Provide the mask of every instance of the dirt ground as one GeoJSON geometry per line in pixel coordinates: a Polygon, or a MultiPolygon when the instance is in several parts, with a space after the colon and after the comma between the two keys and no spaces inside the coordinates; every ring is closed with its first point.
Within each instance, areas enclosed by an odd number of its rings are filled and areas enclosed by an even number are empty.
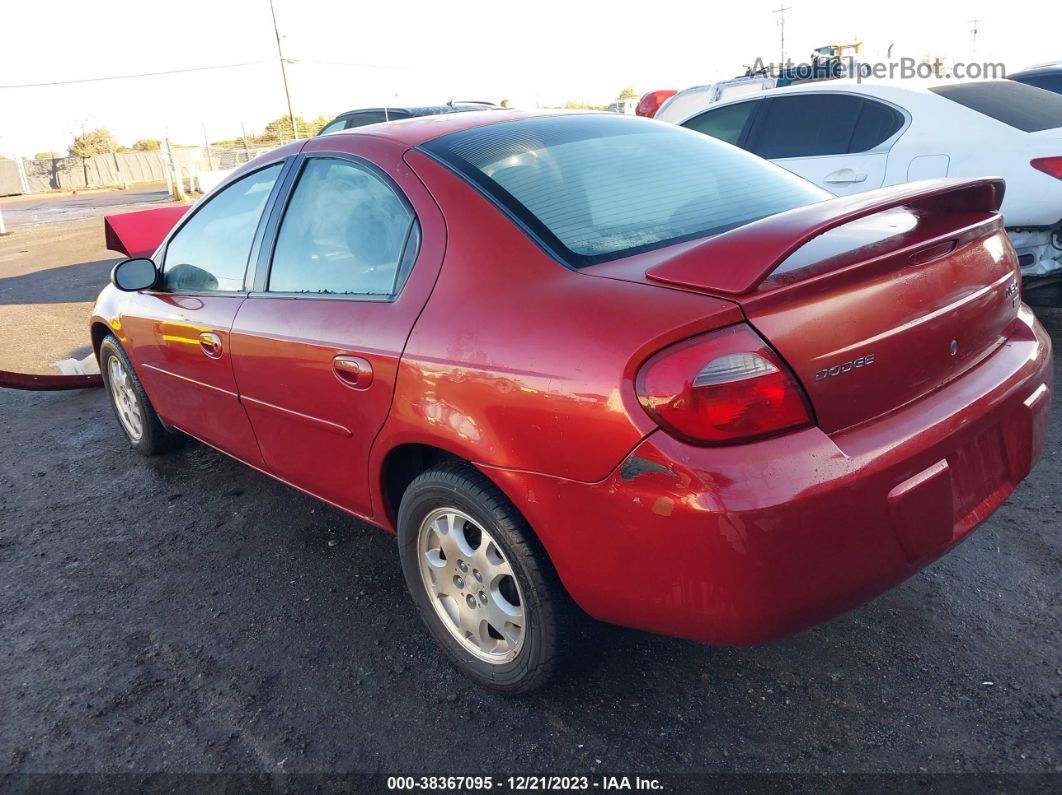
{"type": "MultiPolygon", "coordinates": [[[[405,593],[393,537],[309,499],[195,442],[166,457],[146,460],[129,450],[101,390],[66,393],[0,393],[0,773],[231,772],[434,774],[737,772],[1039,773],[1049,778],[1008,779],[1001,789],[1048,787],[1062,780],[1062,613],[1058,578],[1062,565],[1062,408],[1056,399],[1046,456],[1010,500],[958,549],[893,591],[822,626],[761,648],[715,648],[604,626],[572,675],[536,697],[516,701],[484,693],[455,673],[436,652],[405,593]]],[[[24,225],[7,203],[0,205],[15,235],[0,239],[0,369],[37,366],[85,347],[84,313],[110,267],[98,217],[24,225]]],[[[1042,311],[1056,341],[1062,340],[1062,312],[1042,311]]]]}
{"type": "Polygon", "coordinates": [[[172,204],[163,184],[143,184],[124,191],[88,191],[0,199],[0,209],[9,235],[0,238],[0,369],[22,372],[59,374],[53,363],[60,359],[83,356],[88,350],[86,323],[94,299],[121,255],[104,248],[102,216],[172,204]]]}

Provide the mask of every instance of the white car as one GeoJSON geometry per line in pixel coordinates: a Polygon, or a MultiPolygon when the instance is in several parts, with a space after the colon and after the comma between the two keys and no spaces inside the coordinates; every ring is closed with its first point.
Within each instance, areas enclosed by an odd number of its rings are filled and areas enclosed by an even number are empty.
{"type": "Polygon", "coordinates": [[[840,196],[924,178],[1002,176],[1007,184],[1002,210],[1007,230],[1020,258],[1026,295],[1037,294],[1036,303],[1062,304],[1062,95],[1008,80],[939,84],[926,87],[902,87],[833,80],[762,91],[750,96],[706,103],[694,109],[687,103],[662,107],[655,117],[722,139],[768,159],[840,196]]]}

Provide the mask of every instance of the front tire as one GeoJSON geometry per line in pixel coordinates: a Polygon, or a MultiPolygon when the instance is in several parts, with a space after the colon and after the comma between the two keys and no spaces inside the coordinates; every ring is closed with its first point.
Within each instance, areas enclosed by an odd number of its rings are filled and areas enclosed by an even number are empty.
{"type": "Polygon", "coordinates": [[[135,450],[145,456],[153,456],[169,451],[178,445],[182,439],[180,435],[165,428],[149,401],[141,383],[123,349],[113,335],[108,335],[101,344],[99,353],[100,367],[106,389],[119,424],[135,450]]]}
{"type": "Polygon", "coordinates": [[[575,629],[576,611],[538,541],[525,520],[503,493],[474,467],[464,462],[445,462],[419,475],[404,492],[398,516],[398,538],[404,577],[422,619],[451,662],[464,674],[486,688],[508,694],[524,694],[543,687],[565,662],[575,629]]]}

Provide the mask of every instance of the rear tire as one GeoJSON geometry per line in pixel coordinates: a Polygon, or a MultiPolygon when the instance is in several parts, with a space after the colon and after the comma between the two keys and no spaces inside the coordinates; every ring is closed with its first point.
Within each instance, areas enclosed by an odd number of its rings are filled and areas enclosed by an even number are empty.
{"type": "Polygon", "coordinates": [[[536,537],[518,510],[491,481],[466,462],[452,461],[435,466],[417,477],[404,492],[398,516],[398,538],[404,578],[422,619],[450,661],[465,675],[483,687],[507,694],[525,694],[545,686],[568,660],[580,617],[536,537]]]}
{"type": "Polygon", "coordinates": [[[134,449],[145,456],[152,456],[168,452],[180,444],[184,437],[164,426],[150,403],[141,383],[121,345],[113,335],[108,335],[101,344],[99,355],[101,371],[105,388],[120,426],[134,449]]]}

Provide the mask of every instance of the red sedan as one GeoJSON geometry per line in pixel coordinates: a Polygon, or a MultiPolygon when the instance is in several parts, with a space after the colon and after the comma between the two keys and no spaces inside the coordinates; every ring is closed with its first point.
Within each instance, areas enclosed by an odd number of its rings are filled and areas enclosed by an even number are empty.
{"type": "Polygon", "coordinates": [[[94,310],[90,331],[120,424],[135,449],[150,456],[168,450],[186,433],[306,493],[397,534],[405,578],[421,616],[446,654],[470,677],[497,690],[524,693],[544,683],[564,659],[582,616],[711,643],[754,644],[826,619],[887,589],[946,552],[996,509],[1035,465],[1044,443],[1051,389],[1050,340],[1020,298],[1019,268],[997,211],[1005,188],[999,179],[927,181],[837,199],[770,163],[709,137],[646,119],[606,114],[548,114],[493,111],[392,122],[288,145],[248,164],[187,212],[164,210],[108,218],[108,240],[132,257],[116,267],[94,310]]]}

